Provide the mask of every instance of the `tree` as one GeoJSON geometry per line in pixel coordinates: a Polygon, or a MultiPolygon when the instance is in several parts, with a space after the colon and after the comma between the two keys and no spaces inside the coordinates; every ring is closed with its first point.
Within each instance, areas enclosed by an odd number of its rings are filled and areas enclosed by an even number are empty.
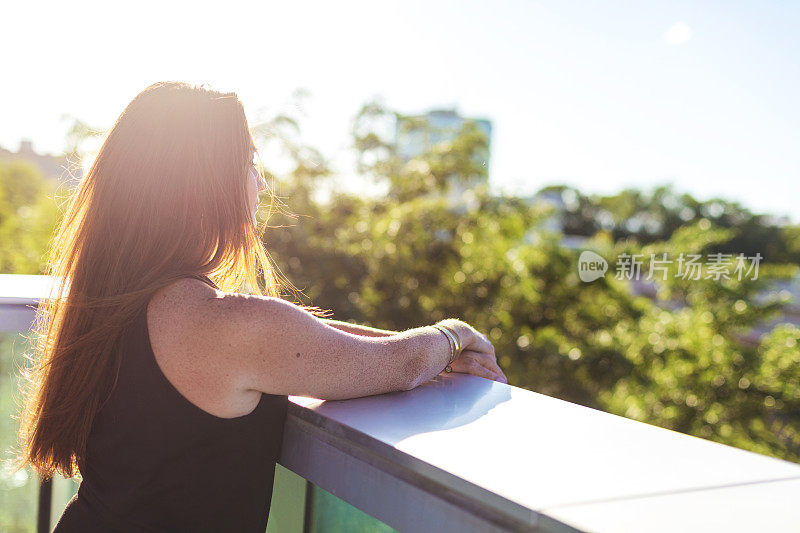
{"type": "Polygon", "coordinates": [[[39,274],[45,271],[46,256],[51,238],[60,215],[54,198],[55,186],[40,175],[36,167],[26,162],[20,161],[0,162],[0,244],[0,272],[22,274],[39,274]]]}
{"type": "Polygon", "coordinates": [[[800,263],[800,227],[775,222],[774,217],[754,214],[737,203],[718,198],[700,202],[688,194],[678,194],[669,186],[659,186],[648,192],[632,189],[626,189],[617,194],[605,196],[586,196],[576,189],[565,186],[550,186],[542,189],[539,194],[560,196],[564,204],[560,219],[564,232],[569,235],[591,236],[600,231],[609,231],[615,241],[633,240],[645,244],[667,240],[679,229],[704,219],[718,227],[734,230],[731,238],[720,243],[715,251],[726,253],[762,254],[766,261],[777,263],[800,263]]]}
{"type": "MultiPolygon", "coordinates": [[[[784,307],[782,300],[763,298],[773,277],[765,268],[757,278],[732,276],[728,279],[685,279],[677,274],[677,263],[671,263],[663,278],[657,278],[659,290],[655,301],[648,305],[633,327],[618,332],[613,342],[629,362],[630,374],[599,394],[600,402],[611,412],[671,429],[747,449],[796,461],[800,461],[800,439],[796,428],[800,427],[800,383],[795,362],[800,356],[794,338],[797,327],[780,325],[756,346],[741,341],[743,336],[760,321],[776,315],[784,307]]],[[[725,228],[715,228],[706,220],[677,230],[671,239],[643,247],[631,246],[630,250],[649,256],[677,257],[681,254],[707,254],[732,240],[736,232],[725,228]]]]}

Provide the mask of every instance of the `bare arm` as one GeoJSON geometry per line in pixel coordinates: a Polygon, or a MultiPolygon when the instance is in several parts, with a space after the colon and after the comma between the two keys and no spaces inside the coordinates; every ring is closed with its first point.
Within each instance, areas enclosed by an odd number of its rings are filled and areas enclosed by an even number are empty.
{"type": "Polygon", "coordinates": [[[450,345],[440,332],[432,328],[417,328],[389,336],[374,337],[357,335],[335,328],[296,305],[280,298],[255,296],[217,291],[197,280],[182,280],[172,292],[185,293],[182,305],[174,304],[169,328],[180,337],[183,352],[190,355],[192,372],[200,375],[197,380],[225,382],[224,388],[242,391],[252,390],[275,394],[303,395],[324,399],[343,399],[409,389],[436,376],[448,362],[450,345]]]}
{"type": "Polygon", "coordinates": [[[381,337],[394,335],[400,332],[395,331],[386,330],[359,325],[331,319],[320,319],[325,323],[331,326],[346,332],[358,335],[376,337],[381,337]]]}
{"type": "MultiPolygon", "coordinates": [[[[415,328],[388,336],[374,337],[353,334],[336,328],[298,306],[280,298],[255,296],[217,291],[199,280],[187,279],[176,282],[152,297],[149,308],[150,336],[159,363],[167,376],[187,397],[225,416],[229,413],[245,411],[244,407],[255,392],[307,396],[325,399],[344,399],[409,389],[433,378],[444,368],[451,355],[449,342],[440,331],[429,327],[415,328]]],[[[454,371],[470,373],[490,379],[502,379],[502,372],[496,365],[493,346],[487,339],[463,322],[453,321],[466,349],[453,365],[454,371]]]]}

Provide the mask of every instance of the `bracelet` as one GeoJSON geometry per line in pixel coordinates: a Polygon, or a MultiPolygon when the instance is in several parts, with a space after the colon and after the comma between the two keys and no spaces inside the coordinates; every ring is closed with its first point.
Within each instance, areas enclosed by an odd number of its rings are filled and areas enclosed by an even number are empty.
{"type": "Polygon", "coordinates": [[[440,324],[436,324],[432,326],[443,333],[448,340],[448,343],[450,347],[450,358],[448,363],[444,370],[450,374],[453,370],[451,366],[461,352],[462,347],[460,338],[456,332],[450,327],[440,324]]]}
{"type": "Polygon", "coordinates": [[[450,350],[449,362],[445,368],[446,373],[452,372],[452,367],[450,366],[452,362],[455,358],[455,346],[454,341],[448,332],[442,327],[438,325],[434,325],[430,326],[437,330],[444,334],[448,342],[448,346],[450,350]]]}
{"type": "Polygon", "coordinates": [[[456,331],[453,327],[438,323],[440,327],[445,329],[446,331],[450,333],[455,343],[456,358],[460,354],[463,348],[463,344],[460,337],[456,331]]]}

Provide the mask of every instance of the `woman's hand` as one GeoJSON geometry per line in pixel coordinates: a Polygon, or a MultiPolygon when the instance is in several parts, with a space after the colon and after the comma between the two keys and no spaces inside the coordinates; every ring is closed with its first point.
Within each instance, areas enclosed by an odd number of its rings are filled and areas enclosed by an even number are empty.
{"type": "Polygon", "coordinates": [[[455,319],[448,319],[441,322],[441,323],[454,329],[462,342],[462,351],[451,365],[454,372],[466,373],[505,383],[507,383],[507,378],[498,365],[496,359],[494,347],[486,335],[479,332],[465,322],[455,319]]]}

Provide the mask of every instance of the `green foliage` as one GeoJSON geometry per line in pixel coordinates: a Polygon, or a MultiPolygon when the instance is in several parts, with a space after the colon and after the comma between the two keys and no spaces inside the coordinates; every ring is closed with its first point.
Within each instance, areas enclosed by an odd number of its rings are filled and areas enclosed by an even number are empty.
{"type": "Polygon", "coordinates": [[[39,174],[35,167],[25,162],[17,161],[5,162],[0,160],[0,244],[0,273],[35,274],[42,273],[45,269],[45,256],[56,225],[59,218],[59,212],[53,196],[55,191],[54,186],[39,174]]]}
{"type": "Polygon", "coordinates": [[[763,284],[752,280],[696,280],[688,281],[669,277],[657,299],[638,320],[636,327],[614,343],[630,363],[630,374],[599,394],[600,401],[609,411],[653,424],[739,447],[796,461],[800,461],[800,439],[795,429],[800,423],[800,382],[797,378],[797,367],[789,368],[799,355],[794,335],[798,328],[778,326],[757,347],[741,341],[741,335],[764,317],[768,317],[780,307],[778,303],[770,301],[760,303],[756,295],[763,284]],[[682,305],[672,310],[676,301],[682,305]]]}
{"type": "Polygon", "coordinates": [[[688,194],[678,194],[668,186],[660,186],[649,192],[627,189],[615,195],[603,196],[586,196],[576,189],[565,186],[550,186],[539,191],[564,199],[565,208],[560,218],[566,234],[590,236],[601,230],[610,232],[615,242],[631,239],[644,244],[666,240],[682,227],[706,220],[716,227],[732,229],[731,237],[720,242],[714,251],[726,253],[743,253],[749,255],[759,252],[768,261],[779,263],[783,262],[800,263],[800,226],[778,225],[766,216],[754,214],[736,202],[716,198],[703,202],[697,200],[688,194]]]}
{"type": "MultiPolygon", "coordinates": [[[[300,216],[273,214],[264,242],[282,270],[318,306],[334,310],[336,317],[399,331],[455,315],[490,335],[511,384],[664,427],[791,460],[799,460],[798,420],[797,329],[778,327],[757,346],[741,341],[754,325],[778,312],[783,303],[757,297],[770,289],[771,276],[765,266],[760,279],[686,280],[676,275],[674,264],[653,299],[634,295],[629,284],[610,275],[591,283],[580,282],[576,270],[578,251],[562,247],[559,236],[541,230],[547,212],[515,197],[490,196],[474,177],[486,178],[474,164],[486,141],[468,126],[458,136],[408,160],[401,158],[390,134],[396,115],[371,102],[357,116],[353,130],[361,171],[387,186],[388,194],[377,199],[335,192],[327,201],[315,200],[313,192],[327,185],[330,172],[322,165],[309,172],[308,164],[298,157],[295,172],[279,180],[282,196],[300,216]],[[458,184],[479,184],[458,195],[458,184]]],[[[606,232],[593,227],[586,245],[610,259],[623,254],[706,254],[733,246],[743,233],[728,222],[750,215],[731,203],[708,214],[708,206],[662,188],[650,196],[633,190],[602,199],[574,195],[571,209],[589,216],[603,208],[615,222],[606,232]],[[646,223],[643,213],[669,227],[639,240],[639,234],[614,232],[634,216],[646,223]]],[[[796,269],[786,265],[781,275],[793,275],[796,269]]],[[[424,121],[408,127],[425,128],[424,121]]]]}

